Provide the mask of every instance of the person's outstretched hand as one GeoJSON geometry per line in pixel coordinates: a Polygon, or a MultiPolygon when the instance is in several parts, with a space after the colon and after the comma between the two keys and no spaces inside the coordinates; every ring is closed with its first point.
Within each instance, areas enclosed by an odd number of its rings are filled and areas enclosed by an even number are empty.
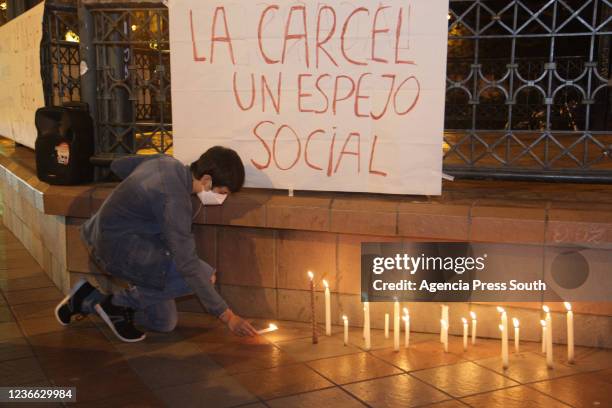
{"type": "Polygon", "coordinates": [[[250,323],[232,312],[229,308],[220,317],[221,319],[235,335],[240,336],[254,336],[259,334],[257,332],[250,323]]]}

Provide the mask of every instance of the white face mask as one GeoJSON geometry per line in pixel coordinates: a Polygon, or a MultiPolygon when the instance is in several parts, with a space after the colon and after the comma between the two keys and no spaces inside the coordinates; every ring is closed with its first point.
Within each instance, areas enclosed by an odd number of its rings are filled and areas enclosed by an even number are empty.
{"type": "Polygon", "coordinates": [[[199,198],[203,205],[220,205],[224,202],[227,197],[226,194],[215,193],[214,191],[211,190],[207,191],[202,191],[196,194],[199,198]]]}

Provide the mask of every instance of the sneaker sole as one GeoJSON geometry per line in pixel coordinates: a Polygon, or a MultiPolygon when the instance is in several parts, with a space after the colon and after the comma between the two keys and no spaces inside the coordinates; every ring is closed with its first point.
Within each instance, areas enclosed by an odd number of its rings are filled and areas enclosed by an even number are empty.
{"type": "Polygon", "coordinates": [[[63,300],[59,302],[54,311],[55,317],[58,322],[63,326],[67,326],[71,323],[65,323],[60,319],[59,314],[59,310],[63,305],[67,304],[69,300],[87,281],[85,278],[81,278],[71,289],[69,293],[63,300]]]}
{"type": "Polygon", "coordinates": [[[146,334],[142,333],[144,334],[139,338],[135,339],[129,339],[125,338],[118,333],[115,328],[109,316],[99,304],[95,304],[95,309],[100,317],[107,325],[116,336],[118,338],[123,342],[132,343],[138,342],[143,340],[146,338],[146,334]]]}

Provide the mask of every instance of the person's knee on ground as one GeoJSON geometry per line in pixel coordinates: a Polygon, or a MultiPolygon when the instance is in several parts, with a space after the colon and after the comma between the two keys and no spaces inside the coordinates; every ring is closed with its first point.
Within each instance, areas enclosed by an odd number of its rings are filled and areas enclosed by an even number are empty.
{"type": "Polygon", "coordinates": [[[169,333],[173,331],[176,327],[179,319],[175,316],[168,316],[164,318],[159,318],[154,321],[150,322],[150,327],[147,329],[154,331],[164,333],[169,333]]]}
{"type": "Polygon", "coordinates": [[[137,311],[135,317],[136,323],[147,330],[158,332],[167,333],[171,332],[176,328],[178,321],[178,316],[175,300],[168,300],[145,308],[137,311]]]}

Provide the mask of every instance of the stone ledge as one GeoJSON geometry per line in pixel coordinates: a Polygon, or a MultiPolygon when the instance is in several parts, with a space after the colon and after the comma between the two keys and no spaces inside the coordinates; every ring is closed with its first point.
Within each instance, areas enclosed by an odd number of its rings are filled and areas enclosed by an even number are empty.
{"type": "MultiPolygon", "coordinates": [[[[297,230],[373,236],[396,237],[415,240],[472,241],[484,242],[575,243],[612,243],[612,187],[595,185],[562,185],[535,183],[481,182],[469,181],[444,182],[443,194],[438,197],[376,195],[356,193],[313,192],[299,191],[291,198],[282,190],[246,189],[229,197],[224,206],[201,209],[195,220],[195,224],[265,228],[279,230],[297,230]],[[577,200],[583,196],[591,202],[577,200]]],[[[79,186],[55,186],[39,181],[32,166],[34,153],[30,149],[20,148],[19,154],[14,156],[0,155],[0,171],[12,174],[8,179],[13,188],[31,189],[34,208],[43,209],[45,214],[69,217],[86,218],[97,211],[117,183],[101,183],[79,186]]],[[[198,207],[198,200],[194,197],[194,208],[198,207]]],[[[18,212],[22,206],[15,204],[18,212]]]]}

